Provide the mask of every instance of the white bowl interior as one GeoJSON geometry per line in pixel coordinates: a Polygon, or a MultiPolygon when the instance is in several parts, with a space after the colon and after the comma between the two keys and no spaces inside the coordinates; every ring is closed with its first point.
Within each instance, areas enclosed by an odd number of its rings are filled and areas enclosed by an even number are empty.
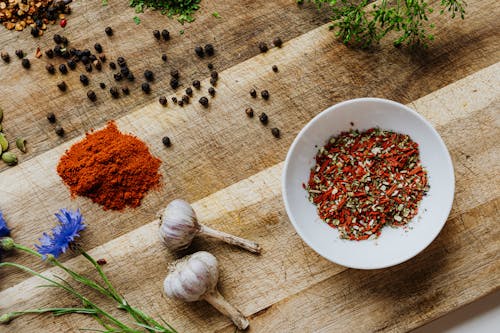
{"type": "Polygon", "coordinates": [[[427,247],[436,237],[444,225],[451,209],[454,193],[454,176],[452,163],[448,150],[439,135],[427,121],[413,110],[396,102],[375,98],[361,98],[340,103],[329,108],[318,115],[305,126],[294,141],[288,153],[285,163],[282,182],[284,203],[289,217],[297,232],[308,245],[318,253],[333,262],[348,267],[364,269],[382,268],[398,264],[413,257],[427,247]],[[352,128],[363,130],[376,127],[410,135],[411,139],[419,144],[421,160],[428,173],[430,190],[420,203],[418,215],[405,227],[394,228],[384,227],[380,237],[372,240],[354,241],[340,239],[338,231],[329,226],[318,217],[315,205],[309,202],[307,193],[301,185],[308,182],[310,170],[315,164],[315,156],[319,147],[325,145],[330,137],[352,128]]]}

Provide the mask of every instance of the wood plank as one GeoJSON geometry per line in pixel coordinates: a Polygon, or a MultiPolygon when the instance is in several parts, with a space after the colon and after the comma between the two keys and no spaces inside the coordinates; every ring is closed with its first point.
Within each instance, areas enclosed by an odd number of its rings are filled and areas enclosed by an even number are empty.
{"type": "MultiPolygon", "coordinates": [[[[206,110],[195,103],[183,108],[162,108],[156,101],[119,119],[118,123],[123,131],[135,133],[147,142],[153,153],[164,161],[162,168],[165,185],[161,190],[148,195],[140,209],[118,213],[108,212],[82,198],[71,201],[67,190],[55,173],[58,157],[75,141],[69,141],[3,172],[0,181],[0,207],[14,228],[16,236],[21,243],[33,244],[42,232],[52,225],[53,215],[61,206],[80,207],[88,219],[90,227],[84,245],[90,249],[122,235],[154,219],[155,213],[171,199],[183,197],[190,201],[198,200],[282,161],[293,138],[306,122],[329,105],[344,99],[371,95],[408,102],[499,60],[500,40],[494,32],[500,24],[490,8],[496,8],[493,0],[485,1],[471,2],[468,19],[460,24],[447,23],[436,33],[442,36],[427,53],[416,59],[385,44],[377,53],[348,49],[334,41],[327,25],[323,26],[286,43],[282,49],[274,49],[243,62],[221,73],[217,96],[212,100],[210,109],[206,110]],[[243,111],[248,106],[252,106],[257,114],[264,111],[271,117],[269,127],[279,126],[283,134],[279,141],[271,136],[269,128],[264,128],[256,119],[248,120],[243,111]],[[251,87],[270,89],[271,97],[268,102],[250,99],[248,92],[251,87]],[[173,148],[166,150],[161,143],[161,137],[166,134],[173,139],[173,148]],[[275,73],[269,69],[274,64],[278,64],[281,72],[275,73]],[[28,199],[30,210],[25,209],[28,199]]],[[[14,273],[2,279],[3,286],[11,286],[27,276],[14,273]]],[[[27,257],[19,256],[19,262],[26,263],[27,257]]]]}
{"type": "MultiPolygon", "coordinates": [[[[500,245],[497,241],[500,233],[496,227],[499,190],[487,177],[474,177],[491,172],[498,175],[500,168],[492,157],[498,156],[499,150],[494,143],[500,131],[497,125],[500,94],[496,88],[500,82],[500,62],[415,102],[412,106],[435,124],[450,149],[457,174],[457,191],[451,217],[437,241],[415,259],[387,270],[367,271],[349,270],[325,261],[305,246],[293,230],[284,211],[280,191],[281,163],[194,203],[200,219],[209,225],[259,241],[265,250],[261,257],[212,241],[198,240],[191,251],[202,249],[213,252],[220,260],[222,268],[220,285],[222,293],[247,315],[255,315],[251,323],[252,331],[279,331],[321,329],[328,331],[349,328],[353,330],[401,330],[414,327],[500,287],[498,256],[500,245]],[[480,149],[475,141],[482,142],[480,149]]],[[[164,250],[157,236],[157,222],[153,222],[91,250],[92,256],[106,258],[110,264],[104,266],[110,277],[129,301],[167,319],[180,331],[234,331],[230,324],[205,303],[185,304],[166,299],[161,294],[161,282],[173,257],[164,250]]],[[[47,290],[37,289],[38,279],[31,278],[0,292],[0,307],[6,311],[51,304],[68,304],[60,294],[49,294],[47,290]]],[[[49,326],[55,319],[45,316],[33,316],[26,320],[15,320],[8,329],[26,331],[49,328],[51,332],[66,332],[82,327],[94,327],[92,321],[81,317],[57,321],[57,326],[49,326]]],[[[85,272],[81,257],[68,260],[69,265],[85,272]]],[[[46,273],[50,274],[58,271],[49,269],[46,273]]]]}
{"type": "MultiPolygon", "coordinates": [[[[41,38],[35,39],[30,36],[29,29],[21,33],[0,29],[0,50],[9,52],[12,60],[9,65],[0,60],[0,90],[2,94],[0,105],[5,111],[4,129],[11,139],[20,134],[29,140],[29,153],[23,160],[33,157],[112,119],[125,115],[145,105],[158,100],[158,96],[174,93],[169,85],[171,68],[179,69],[181,76],[181,86],[177,93],[181,95],[194,79],[203,79],[209,76],[208,63],[212,62],[218,71],[222,71],[259,53],[258,42],[263,40],[269,43],[278,35],[287,41],[326,23],[329,17],[328,10],[318,12],[312,4],[302,9],[286,0],[270,1],[234,0],[215,3],[206,0],[197,14],[195,22],[183,26],[173,19],[169,19],[158,12],[148,10],[143,14],[136,14],[127,1],[110,1],[106,7],[99,1],[75,1],[71,4],[72,13],[68,18],[68,25],[63,29],[57,25],[51,26],[41,38]],[[109,61],[124,56],[136,78],[136,83],[122,82],[116,83],[113,78],[113,72],[105,63],[100,74],[95,69],[89,75],[80,63],[75,71],[70,71],[68,75],[48,75],[44,67],[48,62],[57,65],[66,62],[59,59],[34,58],[37,46],[44,50],[54,46],[52,38],[55,33],[64,34],[70,41],[70,47],[93,50],[94,43],[100,42],[109,61]],[[194,46],[213,42],[216,49],[216,57],[199,60],[194,52],[194,46]],[[152,70],[156,76],[151,95],[141,93],[140,84],[144,82],[143,73],[146,68],[152,70]],[[66,136],[62,139],[57,136],[46,119],[47,112],[54,112],[66,131],[66,136]],[[110,97],[108,89],[113,86],[129,86],[132,95],[115,100],[110,97]],[[33,64],[28,74],[23,68],[14,53],[16,49],[23,49],[33,64]],[[153,29],[166,29],[171,32],[171,41],[159,43],[152,35],[153,29]],[[95,104],[86,98],[87,89],[93,89],[99,98],[95,104]],[[86,73],[90,79],[89,87],[83,87],[79,81],[80,73],[86,73]],[[55,85],[64,79],[69,87],[67,93],[61,93],[55,85]],[[113,37],[107,37],[104,32],[105,26],[111,26],[114,31],[113,37]],[[131,18],[137,15],[141,18],[141,25],[136,25],[131,18]],[[160,58],[165,51],[170,59],[166,64],[160,58]],[[104,91],[99,88],[99,82],[105,82],[108,87],[104,91]],[[212,16],[213,11],[218,11],[222,18],[217,19],[212,16]]],[[[0,170],[7,168],[2,162],[0,170]]]]}

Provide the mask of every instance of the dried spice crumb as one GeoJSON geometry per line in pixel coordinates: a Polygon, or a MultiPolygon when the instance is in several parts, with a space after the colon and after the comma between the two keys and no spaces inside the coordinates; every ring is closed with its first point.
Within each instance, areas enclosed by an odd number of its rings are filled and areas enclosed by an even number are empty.
{"type": "Polygon", "coordinates": [[[324,147],[320,147],[316,156],[316,163],[310,173],[308,184],[303,184],[309,195],[309,200],[316,205],[320,218],[333,228],[338,228],[341,238],[353,240],[361,240],[378,237],[384,225],[395,226],[405,226],[418,212],[418,204],[428,190],[427,172],[421,164],[418,145],[409,136],[376,128],[362,132],[351,130],[331,138],[324,147]]]}

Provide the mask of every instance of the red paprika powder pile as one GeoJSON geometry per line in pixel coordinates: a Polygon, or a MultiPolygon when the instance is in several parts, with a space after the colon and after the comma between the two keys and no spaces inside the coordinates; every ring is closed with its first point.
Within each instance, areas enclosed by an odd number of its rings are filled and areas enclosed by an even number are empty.
{"type": "Polygon", "coordinates": [[[78,195],[88,197],[94,202],[102,205],[105,210],[121,210],[127,207],[137,207],[147,192],[152,188],[159,185],[161,176],[158,172],[161,161],[150,153],[147,145],[135,136],[121,133],[114,122],[109,122],[104,129],[94,132],[87,133],[85,138],[71,147],[61,158],[57,168],[57,172],[70,189],[72,196],[78,195]]]}

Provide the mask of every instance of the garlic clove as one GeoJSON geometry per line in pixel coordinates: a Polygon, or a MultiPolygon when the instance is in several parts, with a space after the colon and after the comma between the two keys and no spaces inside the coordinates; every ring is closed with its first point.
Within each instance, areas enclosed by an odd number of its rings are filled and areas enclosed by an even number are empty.
{"type": "Polygon", "coordinates": [[[205,300],[211,304],[224,315],[228,316],[239,329],[246,329],[249,323],[243,314],[237,309],[225,300],[216,287],[219,276],[218,265],[217,259],[211,254],[204,251],[200,251],[176,261],[170,265],[169,273],[164,281],[164,289],[165,293],[168,297],[183,300],[189,302],[200,300],[205,300]]]}
{"type": "Polygon", "coordinates": [[[169,203],[162,213],[160,218],[161,222],[159,233],[161,238],[165,244],[170,250],[175,251],[184,249],[189,246],[201,227],[197,220],[196,214],[189,203],[180,199],[176,199],[169,203]]]}

